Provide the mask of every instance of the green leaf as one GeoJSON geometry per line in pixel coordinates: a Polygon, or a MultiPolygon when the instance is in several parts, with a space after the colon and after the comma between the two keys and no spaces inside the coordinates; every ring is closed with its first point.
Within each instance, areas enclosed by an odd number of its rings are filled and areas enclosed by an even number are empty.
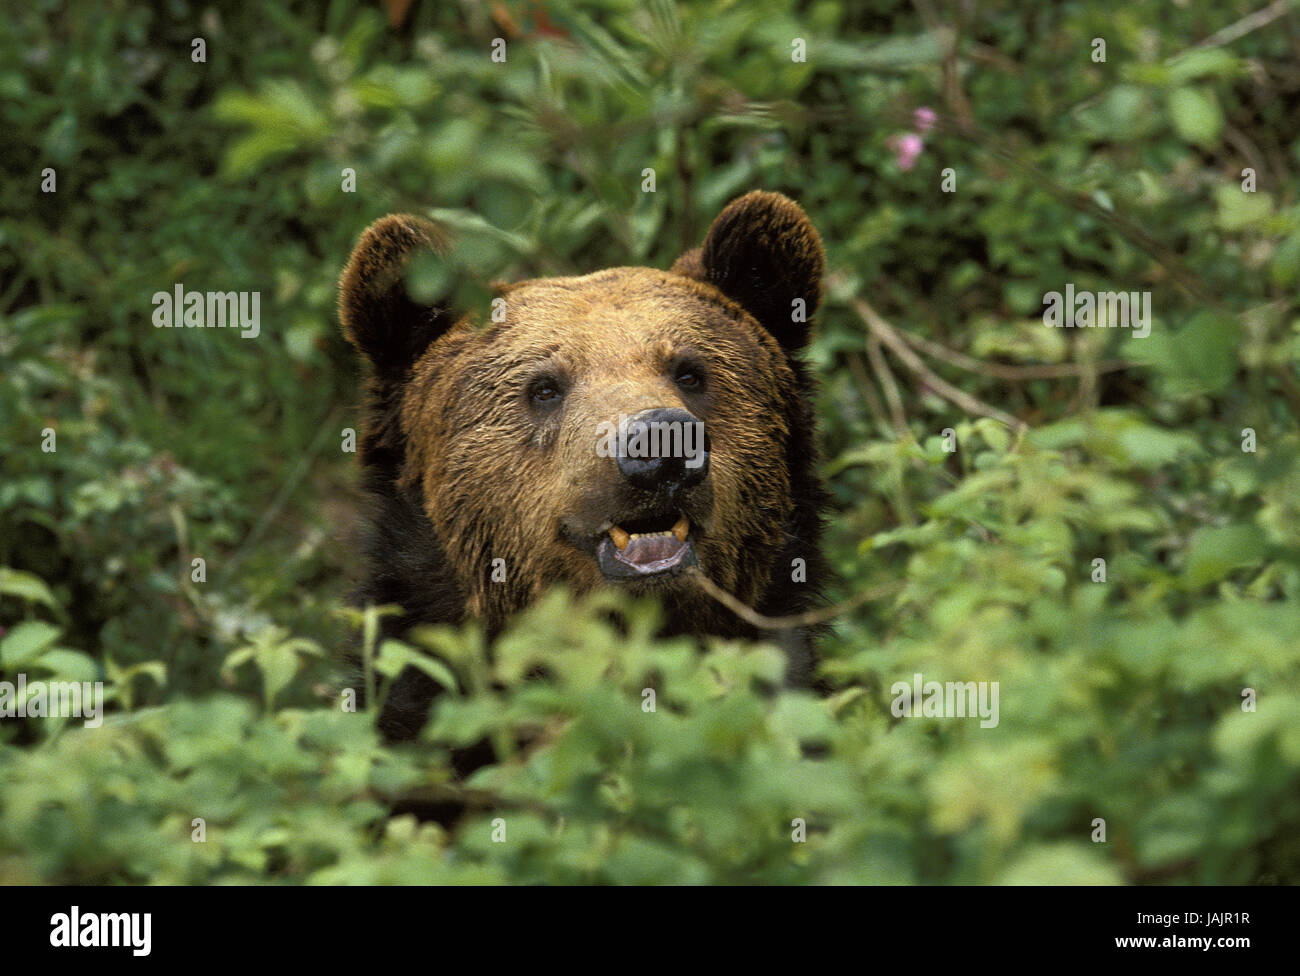
{"type": "Polygon", "coordinates": [[[1297,230],[1279,244],[1270,260],[1269,269],[1270,280],[1276,288],[1291,288],[1300,278],[1300,230],[1297,230]]]}
{"type": "Polygon", "coordinates": [[[614,69],[624,82],[638,89],[645,89],[650,83],[650,79],[634,55],[588,15],[570,9],[562,17],[578,41],[589,51],[614,69]]]}
{"type": "Polygon", "coordinates": [[[1191,588],[1199,588],[1223,578],[1235,570],[1259,565],[1264,558],[1265,542],[1262,530],[1252,524],[1244,523],[1198,530],[1191,539],[1183,577],[1191,588]]]}
{"type": "Polygon", "coordinates": [[[1207,88],[1195,88],[1188,87],[1176,89],[1169,94],[1168,107],[1175,131],[1186,141],[1209,148],[1217,143],[1224,124],[1224,117],[1213,91],[1207,88]]]}
{"type": "Polygon", "coordinates": [[[1174,337],[1182,361],[1186,366],[1187,374],[1196,378],[1206,391],[1216,391],[1227,387],[1236,375],[1240,342],[1240,327],[1234,319],[1207,311],[1196,314],[1174,337]]]}
{"type": "Polygon", "coordinates": [[[1153,130],[1159,124],[1153,113],[1153,99],[1145,88],[1136,85],[1120,84],[1108,91],[1098,104],[1082,108],[1077,114],[1078,121],[1083,131],[1092,138],[1100,140],[1126,142],[1141,138],[1153,130]]]}
{"type": "Polygon", "coordinates": [[[33,574],[0,566],[0,595],[16,597],[32,603],[42,603],[57,611],[61,609],[49,588],[40,578],[33,574]]]}
{"type": "Polygon", "coordinates": [[[1112,864],[1108,863],[1100,853],[1076,843],[1063,843],[1035,846],[1016,860],[997,881],[1002,885],[1025,886],[1107,886],[1124,884],[1124,879],[1112,864]]]}
{"type": "Polygon", "coordinates": [[[503,230],[488,223],[481,215],[469,210],[445,209],[434,208],[427,212],[430,219],[464,235],[479,235],[506,244],[518,253],[525,254],[530,253],[534,248],[533,242],[522,235],[503,230]]]}
{"type": "Polygon", "coordinates": [[[809,42],[810,57],[815,57],[818,63],[828,67],[867,70],[897,70],[938,63],[952,44],[953,34],[950,28],[940,28],[914,35],[892,37],[873,45],[864,46],[831,39],[814,39],[809,42]]]}
{"type": "Polygon", "coordinates": [[[47,648],[51,646],[61,633],[61,629],[42,621],[27,621],[17,625],[0,640],[0,667],[10,672],[23,668],[38,659],[47,648]]]}
{"type": "Polygon", "coordinates": [[[287,629],[276,626],[267,626],[254,635],[250,644],[234,650],[227,656],[222,669],[224,673],[229,673],[251,660],[255,663],[263,678],[265,704],[268,710],[272,708],[277,697],[289,685],[301,664],[300,655],[320,656],[324,651],[312,641],[301,638],[289,638],[287,629]]]}
{"type": "Polygon", "coordinates": [[[56,647],[45,651],[34,665],[47,672],[51,680],[94,682],[99,678],[99,669],[96,661],[87,654],[77,651],[56,647]]]}
{"type": "Polygon", "coordinates": [[[1265,192],[1245,192],[1236,181],[1216,186],[1214,193],[1217,207],[1216,224],[1225,231],[1239,231],[1260,223],[1272,215],[1273,209],[1273,201],[1271,195],[1265,192]]]}
{"type": "Polygon", "coordinates": [[[300,141],[290,130],[259,130],[234,142],[224,155],[222,162],[223,173],[229,178],[241,178],[258,171],[267,163],[277,157],[292,152],[299,147],[300,141]]]}
{"type": "Polygon", "coordinates": [[[70,163],[78,152],[78,120],[75,112],[68,110],[58,115],[46,130],[43,148],[49,162],[57,164],[70,163]]]}
{"type": "Polygon", "coordinates": [[[1181,395],[1219,391],[1231,384],[1237,374],[1241,329],[1236,319],[1208,310],[1195,313],[1183,327],[1174,332],[1154,331],[1147,339],[1133,342],[1131,356],[1136,361],[1148,364],[1162,376],[1167,392],[1181,395]]]}
{"type": "Polygon", "coordinates": [[[391,639],[383,641],[374,664],[376,671],[388,678],[395,678],[407,667],[415,667],[437,682],[443,687],[454,692],[458,692],[459,686],[453,673],[444,663],[403,643],[391,639]]]}
{"type": "Polygon", "coordinates": [[[1237,73],[1241,67],[1241,62],[1236,56],[1222,48],[1212,47],[1190,50],[1166,62],[1166,79],[1169,84],[1181,85],[1205,76],[1225,76],[1237,73]]]}

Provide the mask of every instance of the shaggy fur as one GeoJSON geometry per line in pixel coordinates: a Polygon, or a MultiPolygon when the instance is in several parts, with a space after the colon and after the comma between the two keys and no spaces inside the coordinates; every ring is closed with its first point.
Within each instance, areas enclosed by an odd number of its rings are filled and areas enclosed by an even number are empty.
{"type": "MultiPolygon", "coordinates": [[[[386,625],[395,636],[416,623],[456,623],[473,616],[484,621],[490,635],[557,580],[579,593],[610,584],[660,595],[672,633],[754,637],[752,629],[706,596],[685,575],[609,583],[582,542],[649,504],[595,448],[599,423],[653,408],[682,408],[704,422],[710,441],[709,475],[675,500],[693,526],[700,568],[715,582],[767,616],[797,613],[813,605],[827,571],[819,546],[824,491],[817,478],[810,379],[795,355],[808,341],[810,327],[791,314],[796,299],[802,299],[809,319],[819,303],[824,256],[820,238],[798,205],[779,194],[755,192],[733,201],[715,220],[702,247],[683,255],[670,271],[619,267],[580,277],[533,280],[502,288],[506,320],[484,328],[468,315],[455,322],[445,308],[417,305],[406,296],[402,275],[412,254],[423,247],[442,254],[446,240],[436,226],[413,216],[386,216],[364,232],[342,277],[339,308],[345,335],[373,366],[360,457],[374,507],[360,602],[400,604],[406,615],[386,625]],[[685,389],[673,379],[683,367],[703,379],[697,389],[685,389]],[[537,403],[531,394],[540,383],[558,390],[553,402],[537,403]],[[808,583],[791,583],[792,560],[806,560],[808,583]],[[495,559],[505,560],[506,582],[491,581],[495,559]]],[[[413,670],[400,678],[387,701],[380,725],[390,738],[410,738],[423,725],[435,688],[413,670]]],[[[806,683],[813,658],[808,634],[786,634],[790,682],[806,683]]]]}

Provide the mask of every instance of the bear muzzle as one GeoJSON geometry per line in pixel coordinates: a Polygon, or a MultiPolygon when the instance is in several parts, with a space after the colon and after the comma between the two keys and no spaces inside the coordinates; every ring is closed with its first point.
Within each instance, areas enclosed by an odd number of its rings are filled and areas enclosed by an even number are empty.
{"type": "Polygon", "coordinates": [[[598,567],[608,580],[629,580],[676,573],[689,566],[698,565],[690,518],[680,509],[684,496],[696,494],[709,475],[709,440],[702,421],[684,409],[660,407],[641,411],[620,421],[620,437],[614,459],[626,489],[645,500],[645,507],[655,514],[614,521],[596,547],[598,567]]]}

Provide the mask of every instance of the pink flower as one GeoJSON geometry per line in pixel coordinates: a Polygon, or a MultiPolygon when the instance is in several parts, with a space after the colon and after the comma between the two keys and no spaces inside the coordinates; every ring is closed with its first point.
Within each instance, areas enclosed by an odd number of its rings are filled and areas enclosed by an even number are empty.
{"type": "Polygon", "coordinates": [[[918,132],[924,133],[930,130],[933,126],[937,117],[935,111],[927,107],[920,107],[915,110],[913,114],[913,122],[914,126],[918,132]]]}
{"type": "Polygon", "coordinates": [[[894,153],[896,163],[901,171],[910,171],[923,149],[923,141],[920,135],[913,133],[906,133],[902,135],[891,136],[885,143],[894,153]]]}

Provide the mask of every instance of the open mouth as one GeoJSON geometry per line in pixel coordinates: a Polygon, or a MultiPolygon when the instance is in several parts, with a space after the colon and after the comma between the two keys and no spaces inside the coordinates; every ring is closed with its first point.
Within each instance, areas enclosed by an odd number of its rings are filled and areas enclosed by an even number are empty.
{"type": "Polygon", "coordinates": [[[672,515],[636,519],[612,526],[601,538],[596,549],[598,565],[605,577],[611,579],[634,579],[673,573],[697,563],[690,522],[684,515],[672,515]]]}

